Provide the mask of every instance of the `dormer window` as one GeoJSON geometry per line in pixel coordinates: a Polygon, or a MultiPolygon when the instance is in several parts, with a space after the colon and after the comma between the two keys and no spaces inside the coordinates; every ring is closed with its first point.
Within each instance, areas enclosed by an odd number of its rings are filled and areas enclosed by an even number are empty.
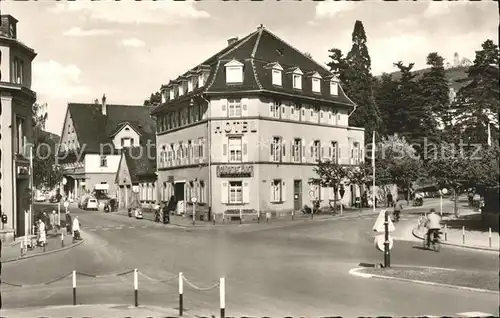
{"type": "Polygon", "coordinates": [[[226,83],[230,84],[234,84],[243,83],[243,64],[233,59],[233,60],[229,62],[224,65],[226,69],[226,83]]]}
{"type": "Polygon", "coordinates": [[[316,72],[311,76],[312,78],[312,91],[316,93],[321,93],[321,78],[320,74],[316,72]]]}
{"type": "Polygon", "coordinates": [[[191,76],[188,80],[187,85],[187,91],[189,92],[193,91],[193,87],[194,87],[193,83],[193,79],[191,76]]]}
{"type": "Polygon", "coordinates": [[[164,88],[161,93],[162,101],[162,103],[166,103],[169,99],[170,95],[170,89],[166,88],[164,88]]]}
{"type": "Polygon", "coordinates": [[[293,87],[295,89],[301,90],[302,88],[302,78],[303,74],[301,70],[299,68],[295,68],[292,73],[292,77],[293,87]]]}
{"type": "Polygon", "coordinates": [[[206,65],[201,65],[198,69],[197,71],[198,75],[198,83],[197,87],[201,87],[205,86],[209,76],[210,72],[210,66],[206,65]]]}
{"type": "Polygon", "coordinates": [[[338,96],[338,90],[339,82],[337,78],[335,77],[331,79],[330,84],[330,94],[333,96],[338,96]]]}
{"type": "Polygon", "coordinates": [[[179,96],[181,96],[187,94],[188,90],[188,83],[187,79],[183,78],[180,83],[179,92],[179,96]]]}
{"type": "Polygon", "coordinates": [[[276,86],[282,86],[282,75],[283,69],[279,63],[275,63],[272,67],[272,84],[276,86]]]}

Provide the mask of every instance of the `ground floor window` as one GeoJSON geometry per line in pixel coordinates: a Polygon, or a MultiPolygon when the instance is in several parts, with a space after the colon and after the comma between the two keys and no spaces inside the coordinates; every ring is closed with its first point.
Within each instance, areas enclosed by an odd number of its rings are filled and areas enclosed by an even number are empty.
{"type": "Polygon", "coordinates": [[[240,181],[232,181],[230,182],[229,183],[229,203],[235,203],[233,204],[243,203],[243,195],[242,182],[240,181]]]}
{"type": "Polygon", "coordinates": [[[271,181],[271,202],[282,202],[282,182],[280,179],[276,179],[271,181]]]}
{"type": "Polygon", "coordinates": [[[205,183],[204,181],[200,181],[199,184],[199,198],[198,198],[200,203],[206,203],[205,185],[205,183]]]}

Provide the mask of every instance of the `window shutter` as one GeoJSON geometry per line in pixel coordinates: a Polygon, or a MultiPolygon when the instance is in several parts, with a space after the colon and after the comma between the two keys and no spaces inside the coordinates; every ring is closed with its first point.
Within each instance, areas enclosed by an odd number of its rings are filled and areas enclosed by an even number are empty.
{"type": "Polygon", "coordinates": [[[282,181],[281,188],[282,194],[282,198],[281,198],[283,202],[285,202],[287,198],[287,192],[286,185],[285,181],[282,181]]]}
{"type": "Polygon", "coordinates": [[[331,161],[333,157],[332,151],[333,151],[331,143],[329,147],[328,157],[331,161]]]}
{"type": "Polygon", "coordinates": [[[270,143],[269,150],[269,161],[273,162],[274,161],[273,158],[273,154],[275,150],[275,148],[274,150],[275,145],[273,141],[270,143]]]}
{"type": "Polygon", "coordinates": [[[290,156],[290,162],[294,162],[292,161],[297,160],[293,157],[295,152],[294,145],[294,141],[292,141],[294,140],[290,141],[290,146],[289,150],[290,156]]]}
{"type": "Polygon", "coordinates": [[[228,113],[227,112],[227,101],[228,103],[227,99],[225,103],[223,102],[221,106],[222,106],[222,117],[227,117],[228,113]]]}
{"type": "Polygon", "coordinates": [[[359,152],[359,157],[360,161],[364,161],[364,158],[363,149],[360,149],[359,152]]]}
{"type": "Polygon", "coordinates": [[[323,146],[320,148],[321,150],[320,158],[322,159],[325,158],[325,147],[323,146]]]}
{"type": "Polygon", "coordinates": [[[249,183],[248,181],[244,181],[242,187],[243,185],[242,193],[243,203],[248,204],[246,203],[250,203],[250,194],[249,183]]]}
{"type": "Polygon", "coordinates": [[[244,162],[248,162],[249,158],[248,157],[248,144],[246,140],[246,137],[243,137],[242,140],[242,161],[244,162]]]}
{"type": "Polygon", "coordinates": [[[342,158],[342,154],[340,145],[338,145],[337,148],[337,162],[338,164],[342,164],[343,162],[342,158]]]}
{"type": "Polygon", "coordinates": [[[275,202],[274,200],[273,193],[273,189],[274,181],[272,180],[270,180],[270,187],[269,185],[270,193],[269,191],[270,195],[270,202],[275,202]]]}
{"type": "Polygon", "coordinates": [[[222,153],[222,160],[223,162],[227,162],[228,160],[228,146],[227,141],[226,139],[226,143],[223,144],[222,153]]]}
{"type": "Polygon", "coordinates": [[[282,161],[286,161],[286,141],[284,140],[283,139],[281,143],[282,151],[282,161]]]}
{"type": "Polygon", "coordinates": [[[310,162],[314,162],[315,160],[315,158],[313,158],[314,152],[314,143],[312,143],[312,144],[309,148],[309,152],[308,161],[310,162]]]}
{"type": "Polygon", "coordinates": [[[246,98],[242,99],[241,98],[241,103],[242,103],[241,107],[242,111],[242,117],[247,117],[248,115],[248,105],[247,107],[248,99],[246,98]]]}
{"type": "Polygon", "coordinates": [[[304,163],[306,162],[306,152],[305,139],[301,139],[301,145],[302,147],[300,157],[301,155],[301,162],[304,163]]]}
{"type": "Polygon", "coordinates": [[[228,203],[228,197],[229,193],[228,182],[226,181],[222,181],[221,184],[221,202],[224,203],[228,203]]]}
{"type": "Polygon", "coordinates": [[[274,101],[271,100],[269,106],[269,117],[274,117],[274,111],[273,113],[274,105],[274,101]]]}

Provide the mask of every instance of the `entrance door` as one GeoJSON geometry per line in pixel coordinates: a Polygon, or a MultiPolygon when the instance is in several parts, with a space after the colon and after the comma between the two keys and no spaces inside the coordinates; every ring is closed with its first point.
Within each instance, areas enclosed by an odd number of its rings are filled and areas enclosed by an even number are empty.
{"type": "Polygon", "coordinates": [[[16,223],[16,236],[18,237],[23,236],[26,234],[25,227],[26,226],[25,222],[26,214],[23,200],[24,194],[25,196],[26,187],[23,183],[26,181],[24,180],[17,179],[16,186],[17,205],[16,218],[17,216],[16,223]]]}
{"type": "Polygon", "coordinates": [[[294,211],[300,211],[302,208],[302,180],[294,180],[294,211]]]}
{"type": "Polygon", "coordinates": [[[176,202],[185,200],[184,195],[184,189],[185,183],[175,183],[174,186],[174,194],[175,200],[176,202]]]}

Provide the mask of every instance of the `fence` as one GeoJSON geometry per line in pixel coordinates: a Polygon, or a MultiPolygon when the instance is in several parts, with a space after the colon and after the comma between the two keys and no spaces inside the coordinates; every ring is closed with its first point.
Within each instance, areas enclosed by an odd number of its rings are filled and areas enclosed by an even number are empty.
{"type": "Polygon", "coordinates": [[[8,286],[20,288],[42,286],[46,286],[63,280],[71,276],[72,278],[72,303],[75,307],[77,304],[77,277],[80,276],[92,278],[113,277],[121,277],[133,274],[133,282],[134,304],[135,308],[139,306],[139,276],[149,281],[157,283],[169,283],[178,280],[179,316],[183,316],[184,306],[184,283],[195,290],[203,292],[211,291],[219,286],[220,313],[220,318],[225,318],[225,278],[221,277],[218,282],[211,286],[207,287],[198,287],[184,276],[182,272],[175,276],[162,280],[152,278],[137,269],[134,269],[123,272],[114,274],[102,275],[96,275],[79,272],[74,270],[53,280],[38,284],[23,285],[19,284],[10,283],[2,280],[1,283],[8,286]]]}

